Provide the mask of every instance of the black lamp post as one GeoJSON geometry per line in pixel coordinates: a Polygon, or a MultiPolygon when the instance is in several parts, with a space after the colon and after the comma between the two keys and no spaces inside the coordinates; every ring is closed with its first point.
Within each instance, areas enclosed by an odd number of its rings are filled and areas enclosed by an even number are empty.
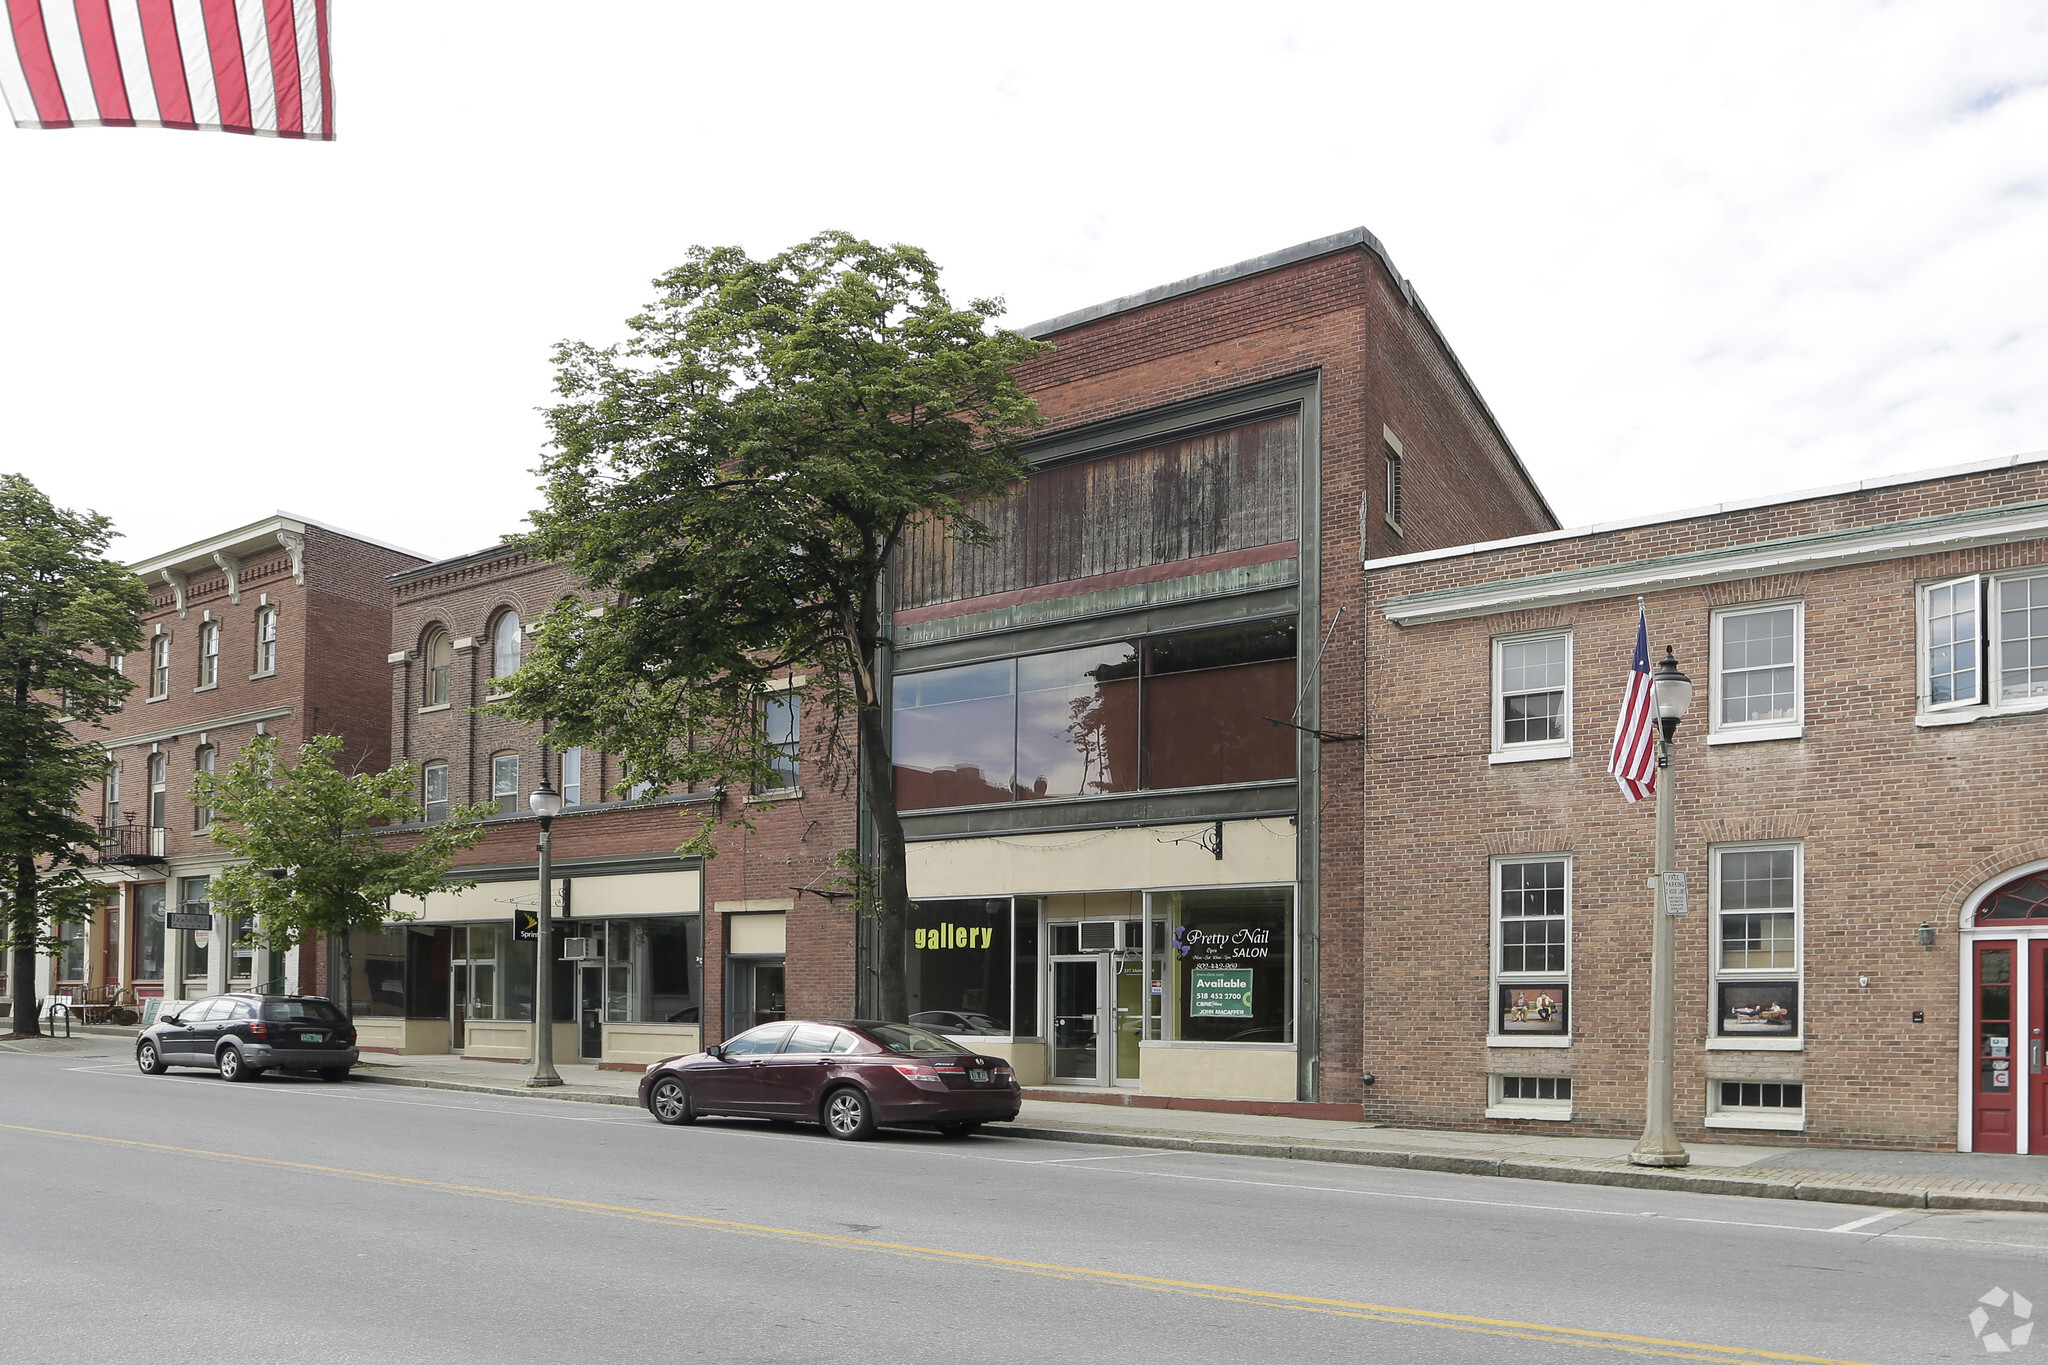
{"type": "Polygon", "coordinates": [[[536,941],[535,1026],[532,1074],[526,1083],[530,1087],[550,1087],[564,1084],[553,1062],[552,965],[551,824],[564,808],[564,800],[543,774],[542,785],[529,796],[529,804],[539,823],[538,862],[539,894],[536,941]]]}

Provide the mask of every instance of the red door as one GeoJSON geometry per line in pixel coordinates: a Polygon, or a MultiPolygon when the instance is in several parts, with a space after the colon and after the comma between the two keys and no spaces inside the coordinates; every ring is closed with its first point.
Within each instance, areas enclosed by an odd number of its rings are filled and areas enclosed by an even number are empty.
{"type": "MultiPolygon", "coordinates": [[[[2017,1108],[2015,1074],[2025,1074],[2024,1044],[2015,1034],[2014,972],[2017,942],[2006,940],[1974,944],[1974,1074],[1967,1078],[1974,1090],[1973,1149],[1982,1152],[2017,1152],[2017,1108]]],[[[2043,945],[2035,945],[2037,972],[2043,945]]]]}
{"type": "MultiPolygon", "coordinates": [[[[2048,1027],[2048,1017],[2044,1017],[2044,1007],[2048,1007],[2048,948],[2048,940],[2033,940],[2028,945],[2030,970],[2027,976],[2026,1008],[2023,1012],[2027,1026],[2024,1064],[2029,1103],[2029,1151],[2036,1154],[2048,1152],[2048,1067],[2044,1067],[2044,1027],[2048,1027]]],[[[2015,1058],[2015,1071],[2022,1064],[2015,1058]]]]}

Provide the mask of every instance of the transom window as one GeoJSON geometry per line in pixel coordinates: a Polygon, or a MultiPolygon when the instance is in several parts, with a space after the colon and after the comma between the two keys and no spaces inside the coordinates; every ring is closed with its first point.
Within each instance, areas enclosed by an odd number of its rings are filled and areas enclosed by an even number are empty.
{"type": "Polygon", "coordinates": [[[1538,753],[1542,756],[1567,756],[1570,748],[1570,707],[1571,637],[1568,632],[1537,636],[1501,639],[1494,642],[1495,696],[1493,726],[1493,749],[1498,753],[1538,753]]]}
{"type": "Polygon", "coordinates": [[[1714,694],[1713,729],[1718,732],[1768,732],[1774,737],[1794,733],[1802,717],[1803,603],[1717,612],[1713,620],[1714,694]]]}
{"type": "Polygon", "coordinates": [[[1972,575],[1921,586],[1919,671],[1922,709],[1929,711],[1973,707],[2032,709],[2048,705],[2048,572],[2005,575],[1972,575]]]}
{"type": "Polygon", "coordinates": [[[1982,903],[1976,914],[1976,923],[2048,920],[2048,872],[2041,872],[2019,879],[1996,891],[1982,903]]]}
{"type": "Polygon", "coordinates": [[[1800,846],[1789,843],[1754,847],[1715,849],[1712,892],[1715,908],[1716,1033],[1721,1039],[1797,1039],[1800,1035],[1799,1010],[1801,959],[1802,875],[1800,846]]]}

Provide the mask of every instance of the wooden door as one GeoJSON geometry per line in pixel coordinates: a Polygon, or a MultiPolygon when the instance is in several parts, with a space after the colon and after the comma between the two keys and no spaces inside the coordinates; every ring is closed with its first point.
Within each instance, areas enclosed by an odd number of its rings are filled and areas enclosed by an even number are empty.
{"type": "Polygon", "coordinates": [[[2018,944],[2014,939],[1975,943],[1973,969],[1973,1069],[1967,1080],[1973,1091],[1972,1147],[1978,1152],[2017,1152],[2017,1094],[2014,1075],[2025,1074],[2024,1041],[2016,1036],[2015,970],[2018,944]]]}

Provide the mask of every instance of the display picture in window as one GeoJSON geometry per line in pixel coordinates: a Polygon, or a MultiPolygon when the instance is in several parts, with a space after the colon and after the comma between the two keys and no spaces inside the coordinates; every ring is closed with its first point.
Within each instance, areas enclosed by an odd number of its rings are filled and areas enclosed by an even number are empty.
{"type": "Polygon", "coordinates": [[[1569,986],[1561,983],[1547,984],[1503,984],[1499,986],[1497,1033],[1503,1035],[1569,1035],[1569,986]]]}
{"type": "Polygon", "coordinates": [[[1791,982],[1722,982],[1719,987],[1718,1032],[1724,1036],[1794,1037],[1799,1033],[1798,984],[1791,982]]]}

